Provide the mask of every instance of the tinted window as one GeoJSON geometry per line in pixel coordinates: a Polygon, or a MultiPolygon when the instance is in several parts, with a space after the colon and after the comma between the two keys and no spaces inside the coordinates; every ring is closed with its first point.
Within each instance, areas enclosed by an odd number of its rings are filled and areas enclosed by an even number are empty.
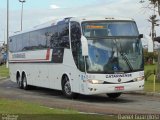
{"type": "Polygon", "coordinates": [[[60,46],[59,45],[58,38],[58,31],[57,26],[53,26],[49,28],[48,31],[47,36],[47,40],[49,40],[49,45],[51,48],[56,47],[60,46]]]}
{"type": "Polygon", "coordinates": [[[68,23],[63,23],[65,24],[58,25],[58,32],[59,36],[58,39],[59,43],[59,47],[62,47],[69,48],[69,27],[68,23]]]}
{"type": "Polygon", "coordinates": [[[26,33],[22,35],[22,40],[23,38],[22,43],[22,51],[29,50],[30,45],[29,40],[29,33],[26,33]]]}
{"type": "Polygon", "coordinates": [[[77,64],[77,68],[78,68],[82,71],[84,71],[85,66],[84,65],[84,58],[82,57],[81,42],[81,31],[80,24],[76,22],[71,22],[71,38],[72,52],[74,59],[76,66],[77,64]]]}
{"type": "Polygon", "coordinates": [[[22,49],[22,35],[17,35],[15,39],[16,39],[16,51],[21,51],[22,49]]]}
{"type": "Polygon", "coordinates": [[[9,47],[10,45],[10,51],[15,52],[30,50],[35,50],[39,49],[52,48],[69,48],[69,28],[68,23],[65,23],[65,22],[58,25],[57,25],[50,27],[34,31],[33,31],[19,35],[13,36],[15,37],[11,37],[10,40],[9,47]]]}
{"type": "Polygon", "coordinates": [[[38,44],[38,49],[43,49],[49,47],[48,33],[48,28],[44,28],[46,29],[42,29],[38,31],[38,37],[37,41],[38,39],[38,43],[37,46],[38,44]]]}
{"type": "Polygon", "coordinates": [[[9,50],[10,52],[14,52],[14,48],[16,48],[16,46],[14,46],[15,39],[13,38],[15,37],[10,37],[9,42],[9,50]]]}

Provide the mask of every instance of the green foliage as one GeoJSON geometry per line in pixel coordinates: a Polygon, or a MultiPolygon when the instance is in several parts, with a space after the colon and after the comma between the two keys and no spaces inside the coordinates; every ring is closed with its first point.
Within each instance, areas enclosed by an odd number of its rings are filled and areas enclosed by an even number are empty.
{"type": "Polygon", "coordinates": [[[2,65],[1,67],[0,65],[0,79],[2,77],[6,77],[4,78],[9,77],[9,70],[10,69],[6,68],[6,65],[2,65]]]}
{"type": "Polygon", "coordinates": [[[9,114],[14,115],[18,115],[18,119],[29,120],[82,120],[113,120],[116,118],[112,116],[100,115],[95,115],[81,114],[76,111],[55,109],[53,108],[44,107],[37,104],[25,102],[17,100],[14,100],[0,99],[0,118],[2,114],[5,115],[9,114]]]}
{"type": "Polygon", "coordinates": [[[158,53],[156,52],[149,53],[147,50],[144,50],[144,60],[145,64],[154,64],[154,60],[156,63],[158,59],[158,53]]]}
{"type": "Polygon", "coordinates": [[[11,100],[13,101],[5,99],[0,99],[0,113],[3,114],[8,114],[6,113],[11,114],[54,114],[52,113],[57,114],[62,114],[60,113],[67,114],[76,114],[76,111],[64,110],[52,109],[38,105],[39,104],[30,103],[17,100],[11,100]]]}
{"type": "MultiPolygon", "coordinates": [[[[153,73],[155,69],[156,71],[156,65],[145,65],[145,78],[147,78],[145,82],[144,90],[147,92],[153,92],[153,91],[154,87],[153,89],[154,85],[154,74],[153,73]]],[[[160,92],[160,83],[157,79],[156,81],[155,88],[156,88],[156,92],[160,92]]]]}
{"type": "Polygon", "coordinates": [[[145,71],[145,78],[146,82],[148,79],[152,80],[154,73],[154,72],[156,69],[156,65],[154,64],[155,65],[151,64],[152,65],[147,64],[149,65],[145,65],[144,69],[145,71]]]}

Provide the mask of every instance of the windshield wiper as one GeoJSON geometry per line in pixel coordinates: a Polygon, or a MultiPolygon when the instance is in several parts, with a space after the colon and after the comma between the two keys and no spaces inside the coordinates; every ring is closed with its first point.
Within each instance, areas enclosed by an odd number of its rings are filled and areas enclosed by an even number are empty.
{"type": "Polygon", "coordinates": [[[124,53],[120,52],[120,54],[122,57],[126,62],[131,71],[133,71],[133,68],[128,59],[125,55],[124,53]]]}
{"type": "Polygon", "coordinates": [[[123,51],[122,48],[121,43],[119,41],[120,49],[119,51],[118,43],[116,39],[114,39],[117,49],[120,53],[120,54],[127,64],[130,70],[133,71],[133,68],[131,64],[128,59],[122,51],[123,51]]]}

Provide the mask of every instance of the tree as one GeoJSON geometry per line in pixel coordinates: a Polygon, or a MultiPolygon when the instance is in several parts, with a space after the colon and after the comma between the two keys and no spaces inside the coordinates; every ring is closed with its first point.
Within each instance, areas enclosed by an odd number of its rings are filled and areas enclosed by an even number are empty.
{"type": "Polygon", "coordinates": [[[158,8],[158,12],[160,16],[160,0],[149,0],[151,5],[152,4],[155,5],[153,6],[158,8]]]}
{"type": "MultiPolygon", "coordinates": [[[[147,0],[148,1],[150,2],[150,4],[154,6],[154,12],[156,7],[158,8],[158,11],[157,11],[160,17],[160,0],[151,0],[147,0]]],[[[140,0],[140,3],[142,3],[146,2],[146,0],[142,0],[140,0]]]]}
{"type": "Polygon", "coordinates": [[[154,62],[152,61],[157,61],[158,57],[158,53],[156,51],[152,53],[148,53],[148,51],[146,50],[144,50],[144,60],[145,64],[153,64],[154,62]]]}

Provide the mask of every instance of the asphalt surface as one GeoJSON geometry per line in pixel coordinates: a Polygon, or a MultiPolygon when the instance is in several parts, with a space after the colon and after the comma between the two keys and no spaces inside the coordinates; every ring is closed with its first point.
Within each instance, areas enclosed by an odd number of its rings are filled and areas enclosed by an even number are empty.
{"type": "Polygon", "coordinates": [[[104,114],[160,114],[160,97],[158,96],[137,95],[131,94],[123,94],[117,99],[111,99],[109,98],[105,95],[101,95],[87,96],[81,95],[76,99],[69,99],[65,98],[61,92],[62,91],[58,91],[47,89],[35,87],[31,89],[26,91],[27,90],[18,89],[17,84],[12,82],[9,79],[7,80],[0,81],[0,98],[6,98],[15,100],[19,100],[28,101],[33,103],[37,103],[47,107],[53,108],[57,108],[68,109],[77,110],[81,112],[93,113],[104,114]]]}

